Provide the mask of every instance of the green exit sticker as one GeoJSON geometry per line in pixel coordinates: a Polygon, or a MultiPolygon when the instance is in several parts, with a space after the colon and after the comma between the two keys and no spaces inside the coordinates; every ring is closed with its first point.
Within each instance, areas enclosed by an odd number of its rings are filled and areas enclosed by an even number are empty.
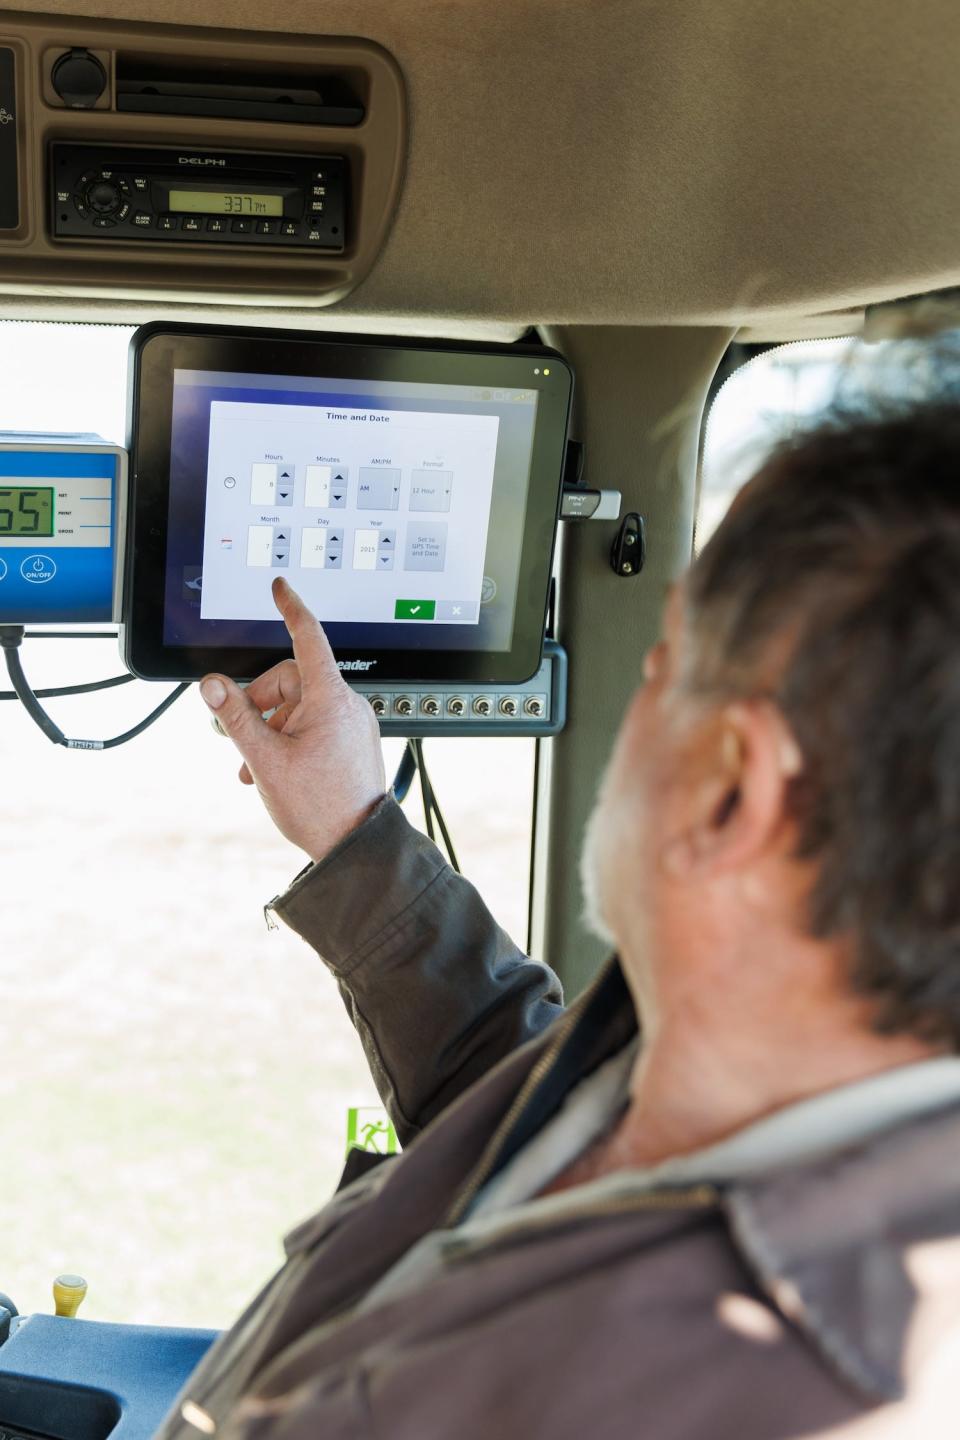
{"type": "Polygon", "coordinates": [[[436,602],[432,600],[398,599],[395,603],[395,620],[427,621],[435,619],[436,602]]]}
{"type": "Polygon", "coordinates": [[[400,1151],[397,1134],[385,1110],[375,1106],[347,1108],[347,1153],[353,1148],[380,1154],[395,1154],[400,1151]]]}

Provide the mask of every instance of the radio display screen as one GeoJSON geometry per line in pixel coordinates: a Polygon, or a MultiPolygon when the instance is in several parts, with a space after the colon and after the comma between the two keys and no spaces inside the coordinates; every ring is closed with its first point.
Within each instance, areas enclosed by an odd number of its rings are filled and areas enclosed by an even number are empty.
{"type": "Polygon", "coordinates": [[[279,194],[264,194],[237,192],[184,189],[171,189],[168,198],[169,209],[174,212],[196,214],[220,214],[240,216],[278,217],[283,215],[284,197],[279,194]]]}

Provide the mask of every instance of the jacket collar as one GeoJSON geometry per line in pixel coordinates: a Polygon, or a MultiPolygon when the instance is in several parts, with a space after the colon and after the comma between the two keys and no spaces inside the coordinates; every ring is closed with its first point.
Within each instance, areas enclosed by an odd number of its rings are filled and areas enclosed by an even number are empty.
{"type": "Polygon", "coordinates": [[[460,1222],[482,1185],[494,1177],[557,1112],[571,1089],[637,1034],[637,1021],[632,1000],[618,960],[614,958],[605,966],[591,986],[571,1005],[564,1016],[548,1031],[545,1038],[523,1048],[528,1058],[525,1077],[446,1215],[443,1223],[450,1228],[460,1222]]]}
{"type": "MultiPolygon", "coordinates": [[[[960,1252],[960,1107],[953,1106],[812,1162],[729,1186],[721,1200],[733,1243],[776,1308],[802,1331],[836,1373],[870,1401],[893,1400],[905,1392],[905,1340],[921,1294],[910,1274],[912,1247],[949,1235],[960,1252]]],[[[525,1080],[472,1171],[445,1223],[456,1224],[480,1185],[497,1173],[558,1110],[572,1088],[637,1035],[637,1014],[618,959],[613,958],[547,1037],[535,1046],[525,1080]]]]}
{"type": "Polygon", "coordinates": [[[908,1345],[921,1305],[942,1306],[941,1321],[960,1326],[955,1275],[960,1258],[960,1108],[955,1105],[810,1163],[732,1186],[722,1200],[734,1241],[769,1298],[808,1338],[838,1375],[871,1400],[892,1400],[904,1395],[910,1361],[908,1345]],[[951,1264],[922,1265],[926,1245],[951,1247],[951,1264]]]}

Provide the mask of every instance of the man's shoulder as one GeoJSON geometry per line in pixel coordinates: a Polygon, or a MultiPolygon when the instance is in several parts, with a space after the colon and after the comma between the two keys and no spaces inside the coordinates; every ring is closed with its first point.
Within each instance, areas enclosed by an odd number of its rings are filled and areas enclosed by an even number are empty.
{"type": "Polygon", "coordinates": [[[723,1201],[734,1242],[770,1298],[806,1335],[835,1372],[865,1396],[881,1402],[913,1392],[925,1356],[909,1341],[920,1332],[937,1344],[950,1333],[960,1338],[960,1105],[953,1104],[816,1160],[729,1187],[723,1201]]]}

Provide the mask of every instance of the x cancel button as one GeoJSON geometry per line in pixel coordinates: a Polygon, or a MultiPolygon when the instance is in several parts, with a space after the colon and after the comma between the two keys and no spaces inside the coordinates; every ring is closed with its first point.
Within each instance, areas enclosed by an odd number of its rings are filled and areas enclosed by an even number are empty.
{"type": "Polygon", "coordinates": [[[20,570],[22,578],[29,583],[38,584],[46,583],[53,579],[57,572],[57,568],[53,560],[43,554],[35,554],[26,556],[21,565],[20,570]]]}

